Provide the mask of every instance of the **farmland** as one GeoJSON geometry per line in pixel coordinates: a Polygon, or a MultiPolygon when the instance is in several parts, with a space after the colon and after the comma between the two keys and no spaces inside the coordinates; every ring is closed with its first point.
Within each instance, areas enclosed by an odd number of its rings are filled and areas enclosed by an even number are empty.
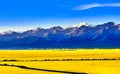
{"type": "Polygon", "coordinates": [[[53,50],[0,50],[0,73],[5,74],[119,74],[120,72],[120,50],[118,49],[75,49],[77,50],[71,49],[55,49],[53,50]]]}

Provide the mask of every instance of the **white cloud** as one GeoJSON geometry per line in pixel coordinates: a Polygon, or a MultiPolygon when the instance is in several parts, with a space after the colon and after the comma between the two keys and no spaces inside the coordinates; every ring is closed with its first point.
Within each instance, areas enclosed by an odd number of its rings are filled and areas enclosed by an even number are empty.
{"type": "Polygon", "coordinates": [[[120,3],[114,3],[102,4],[97,3],[94,3],[90,4],[77,6],[73,9],[78,10],[85,10],[98,7],[120,7],[120,3]]]}

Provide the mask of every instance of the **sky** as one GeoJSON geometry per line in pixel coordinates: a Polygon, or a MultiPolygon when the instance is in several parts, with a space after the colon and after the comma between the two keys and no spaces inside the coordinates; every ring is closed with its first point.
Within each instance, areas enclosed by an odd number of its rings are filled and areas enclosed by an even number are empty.
{"type": "Polygon", "coordinates": [[[78,24],[81,22],[86,22],[91,25],[100,24],[105,23],[111,21],[118,23],[120,23],[120,0],[0,0],[0,32],[3,32],[11,30],[18,31],[23,31],[36,28],[38,27],[47,28],[54,26],[58,26],[59,25],[63,27],[67,27],[73,25],[78,24]]]}

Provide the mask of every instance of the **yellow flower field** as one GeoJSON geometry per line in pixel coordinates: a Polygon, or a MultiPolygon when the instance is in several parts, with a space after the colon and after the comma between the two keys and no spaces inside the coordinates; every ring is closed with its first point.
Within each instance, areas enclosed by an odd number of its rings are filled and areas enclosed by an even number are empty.
{"type": "Polygon", "coordinates": [[[71,49],[69,50],[65,49],[57,50],[59,49],[54,50],[56,49],[52,50],[0,50],[0,73],[3,74],[76,74],[74,73],[79,74],[85,73],[88,74],[120,74],[120,50],[118,49],[82,49],[77,49],[75,50],[71,49]]]}

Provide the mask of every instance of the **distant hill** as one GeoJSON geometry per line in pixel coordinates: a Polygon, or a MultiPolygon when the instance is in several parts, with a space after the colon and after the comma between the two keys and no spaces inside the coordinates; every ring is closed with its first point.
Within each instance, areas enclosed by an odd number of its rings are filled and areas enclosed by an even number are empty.
{"type": "Polygon", "coordinates": [[[20,33],[12,31],[10,31],[3,33],[0,34],[0,48],[3,49],[20,49],[37,48],[119,48],[120,46],[120,24],[116,24],[113,22],[109,22],[99,25],[93,26],[83,25],[77,26],[66,28],[65,29],[59,26],[54,27],[46,29],[40,28],[38,28],[34,30],[30,30],[20,33]]]}

